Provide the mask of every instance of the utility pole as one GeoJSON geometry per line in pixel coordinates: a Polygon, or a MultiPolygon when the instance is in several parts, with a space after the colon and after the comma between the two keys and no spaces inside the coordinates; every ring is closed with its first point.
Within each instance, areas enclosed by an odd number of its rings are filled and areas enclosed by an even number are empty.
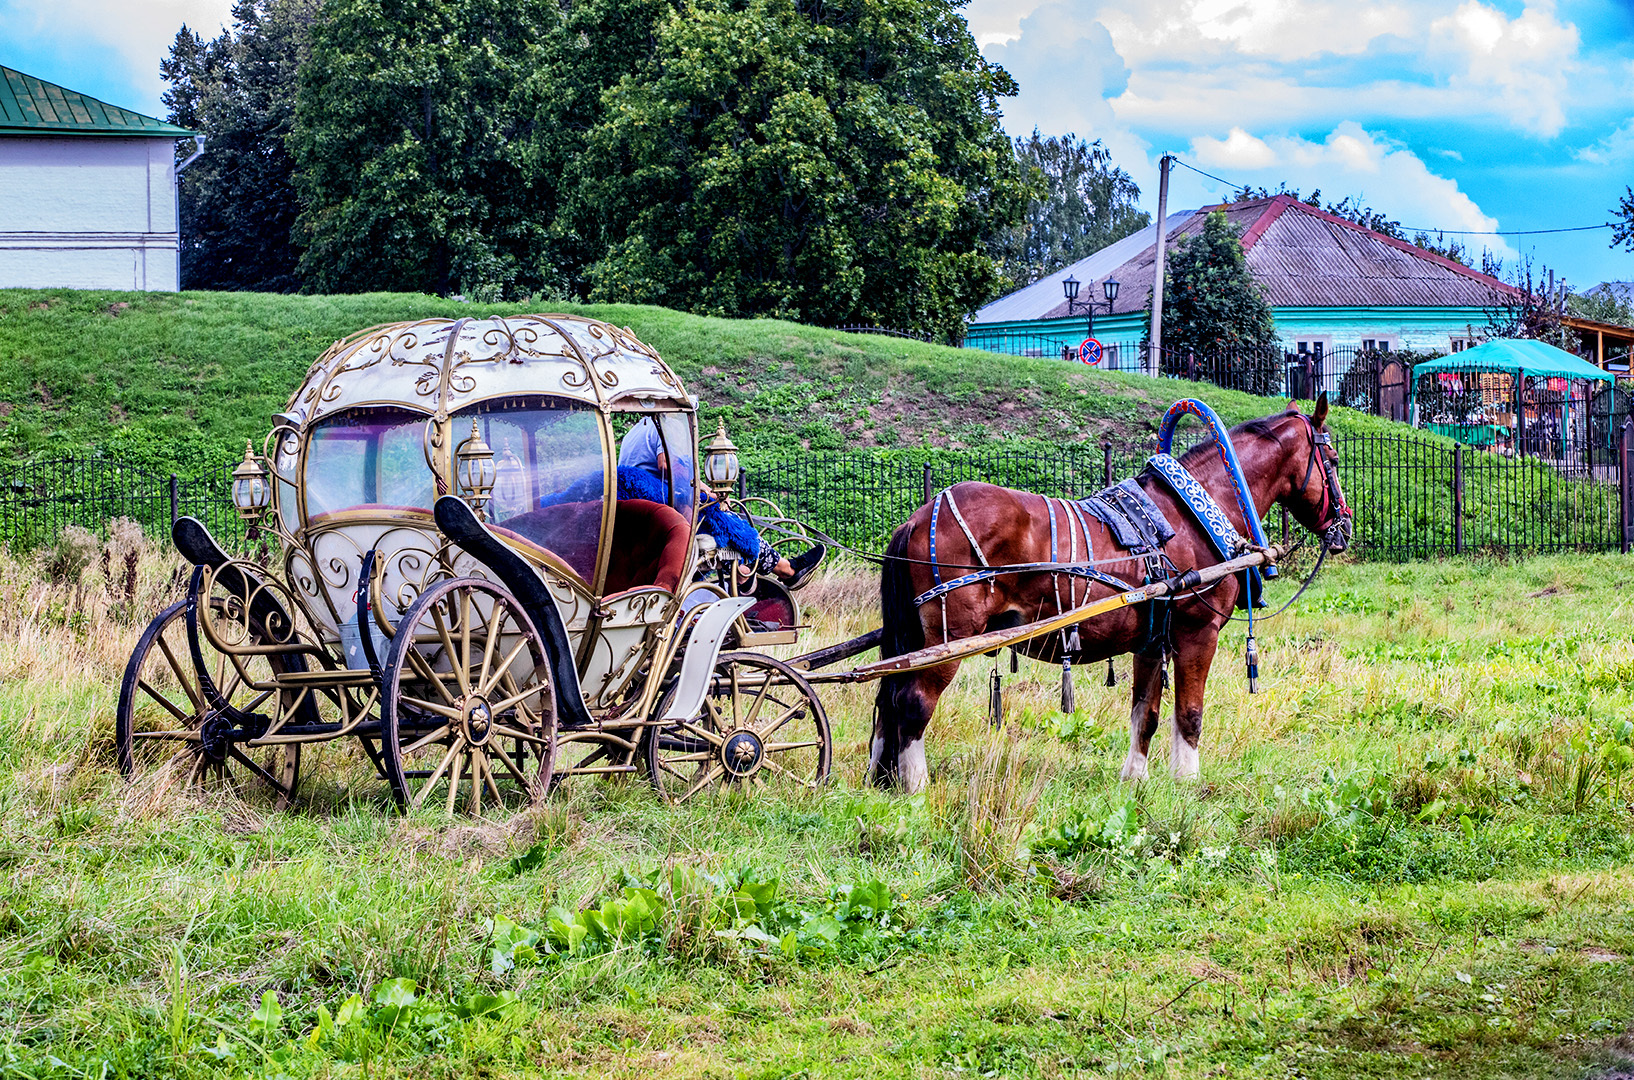
{"type": "Polygon", "coordinates": [[[1155,377],[1159,375],[1162,344],[1162,317],[1164,282],[1166,227],[1166,206],[1171,156],[1166,154],[1160,158],[1160,175],[1157,214],[1157,225],[1150,330],[1150,346],[1147,359],[1147,374],[1155,377]]]}

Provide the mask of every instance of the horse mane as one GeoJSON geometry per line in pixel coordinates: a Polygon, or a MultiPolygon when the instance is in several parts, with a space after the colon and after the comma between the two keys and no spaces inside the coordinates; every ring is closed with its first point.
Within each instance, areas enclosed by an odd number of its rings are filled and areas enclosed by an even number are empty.
{"type": "MultiPolygon", "coordinates": [[[[1284,420],[1301,415],[1300,411],[1294,406],[1281,413],[1245,422],[1230,429],[1228,435],[1246,434],[1272,442],[1277,441],[1276,426],[1284,420]]],[[[1209,440],[1198,444],[1187,451],[1178,460],[1189,468],[1210,452],[1213,442],[1209,440]]]]}

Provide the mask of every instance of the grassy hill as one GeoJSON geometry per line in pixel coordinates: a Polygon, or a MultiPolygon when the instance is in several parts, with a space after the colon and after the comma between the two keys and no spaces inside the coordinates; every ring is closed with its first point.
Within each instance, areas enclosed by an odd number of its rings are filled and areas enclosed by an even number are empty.
{"type": "MultiPolygon", "coordinates": [[[[958,447],[1013,440],[1048,442],[1138,438],[1152,431],[1165,408],[1182,393],[1197,392],[1232,423],[1274,411],[1286,403],[1208,387],[1092,370],[1054,360],[1002,356],[877,336],[847,334],[778,321],[706,318],[655,307],[623,305],[476,305],[421,295],[291,296],[241,293],[142,293],[0,290],[0,459],[100,451],[150,463],[165,470],[231,457],[245,436],[259,439],[313,360],[336,339],[371,324],[431,316],[486,315],[551,310],[586,314],[629,327],[668,360],[703,403],[707,423],[722,415],[749,457],[801,448],[958,447]]],[[[1350,431],[1390,426],[1373,418],[1350,413],[1335,422],[1350,431]]]]}

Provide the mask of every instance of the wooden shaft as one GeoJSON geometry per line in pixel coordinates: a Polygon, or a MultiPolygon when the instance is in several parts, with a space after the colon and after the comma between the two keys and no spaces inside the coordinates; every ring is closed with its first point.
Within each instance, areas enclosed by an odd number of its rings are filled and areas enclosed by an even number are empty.
{"type": "Polygon", "coordinates": [[[957,639],[824,677],[823,681],[865,682],[895,674],[926,669],[1016,644],[1062,630],[1100,614],[1201,587],[1247,569],[1275,562],[1288,552],[1288,546],[1272,545],[1264,549],[1163,581],[1153,583],[1083,605],[1053,617],[1013,628],[957,639]]]}

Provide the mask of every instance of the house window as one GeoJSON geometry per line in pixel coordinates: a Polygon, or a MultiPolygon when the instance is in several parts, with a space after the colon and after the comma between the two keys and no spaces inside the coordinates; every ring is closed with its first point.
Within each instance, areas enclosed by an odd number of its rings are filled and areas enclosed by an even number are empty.
{"type": "Polygon", "coordinates": [[[1397,347],[1395,336],[1382,336],[1366,337],[1362,338],[1360,344],[1363,351],[1391,352],[1397,347]]]}
{"type": "Polygon", "coordinates": [[[1475,347],[1476,343],[1475,339],[1468,337],[1452,337],[1451,342],[1450,353],[1458,353],[1466,350],[1475,347]]]}

